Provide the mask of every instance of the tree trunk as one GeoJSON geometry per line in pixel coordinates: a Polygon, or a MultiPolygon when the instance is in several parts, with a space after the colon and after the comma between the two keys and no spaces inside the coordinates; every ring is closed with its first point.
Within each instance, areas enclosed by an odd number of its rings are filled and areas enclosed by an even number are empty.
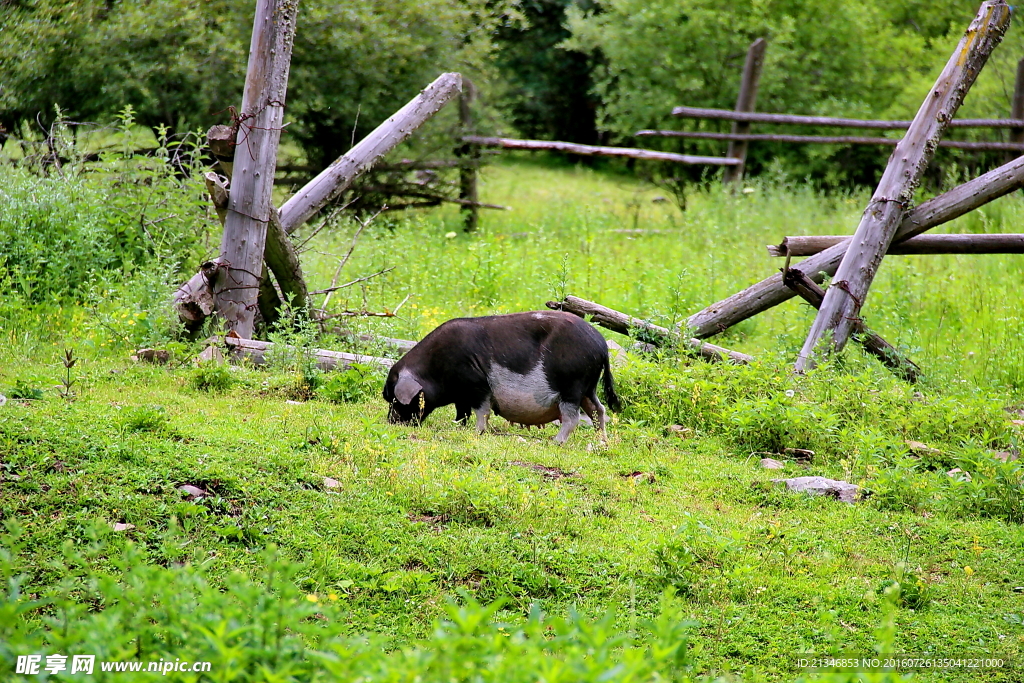
{"type": "MultiPolygon", "coordinates": [[[[892,242],[897,242],[910,238],[963,215],[991,201],[1024,187],[1024,156],[978,177],[922,204],[905,216],[892,242]]],[[[715,335],[744,320],[792,298],[795,294],[785,286],[780,273],[777,273],[733,295],[706,308],[690,317],[687,322],[689,333],[699,338],[705,338],[715,335]]],[[[810,277],[815,283],[822,283],[824,275],[834,275],[846,251],[850,237],[843,242],[808,258],[794,267],[810,277]]]]}
{"type": "Polygon", "coordinates": [[[813,365],[813,357],[819,343],[829,332],[828,349],[841,351],[853,330],[875,274],[910,202],[920,179],[948,122],[952,119],[992,50],[998,45],[1009,23],[1010,10],[1003,0],[984,3],[921,107],[903,140],[897,146],[830,286],[794,367],[799,372],[813,365]]]}
{"type": "MultiPolygon", "coordinates": [[[[1024,253],[1024,234],[947,234],[945,235],[923,235],[889,245],[887,255],[939,254],[1013,254],[1024,253]]],[[[788,236],[778,245],[768,245],[769,255],[779,257],[790,256],[794,257],[811,256],[850,239],[849,236],[832,235],[834,236],[788,236]]]]}
{"type": "Polygon", "coordinates": [[[256,11],[242,105],[238,115],[232,186],[221,249],[222,264],[213,288],[217,311],[239,337],[251,339],[268,225],[275,210],[271,202],[277,151],[283,117],[298,1],[294,0],[257,0],[256,11]]]}
{"type": "Polygon", "coordinates": [[[356,178],[371,167],[382,157],[407,138],[421,125],[438,111],[453,97],[461,91],[462,76],[457,73],[444,73],[418,95],[289,199],[281,208],[280,214],[282,226],[286,234],[292,233],[351,185],[356,178]]]}

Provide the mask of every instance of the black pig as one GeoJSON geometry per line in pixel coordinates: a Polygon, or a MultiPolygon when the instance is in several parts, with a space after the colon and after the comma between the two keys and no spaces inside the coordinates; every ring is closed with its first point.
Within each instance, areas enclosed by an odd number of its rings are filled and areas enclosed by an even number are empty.
{"type": "Polygon", "coordinates": [[[540,425],[560,419],[561,427],[554,440],[562,445],[579,423],[581,406],[604,437],[606,412],[595,391],[602,372],[605,397],[613,412],[621,409],[615,391],[605,339],[589,324],[569,312],[543,311],[473,318],[463,318],[446,321],[420,341],[391,368],[382,395],[390,405],[388,420],[396,424],[422,421],[436,408],[454,403],[458,420],[465,423],[474,412],[478,433],[485,431],[491,411],[513,423],[540,425]]]}

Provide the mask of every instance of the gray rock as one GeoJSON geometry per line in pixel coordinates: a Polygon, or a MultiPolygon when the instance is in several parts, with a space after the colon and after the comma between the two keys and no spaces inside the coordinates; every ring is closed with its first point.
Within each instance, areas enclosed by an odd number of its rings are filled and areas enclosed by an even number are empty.
{"type": "Polygon", "coordinates": [[[760,460],[760,466],[765,469],[778,470],[784,469],[785,464],[775,459],[769,458],[764,458],[760,460]]]}
{"type": "Polygon", "coordinates": [[[856,501],[860,487],[845,481],[828,479],[820,476],[807,476],[788,479],[772,479],[773,483],[784,484],[788,490],[796,492],[803,492],[813,495],[828,495],[844,502],[852,504],[856,501]]]}

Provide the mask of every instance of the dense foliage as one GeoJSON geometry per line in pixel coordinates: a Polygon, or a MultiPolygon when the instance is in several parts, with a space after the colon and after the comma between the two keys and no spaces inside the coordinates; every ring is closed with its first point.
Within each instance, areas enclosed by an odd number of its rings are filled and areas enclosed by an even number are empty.
{"type": "MultiPolygon", "coordinates": [[[[0,22],[4,27],[4,40],[0,42],[0,73],[5,74],[0,95],[0,122],[13,131],[41,116],[48,121],[55,103],[65,108],[72,119],[106,119],[127,104],[134,106],[140,123],[150,126],[163,124],[178,132],[229,121],[228,106],[239,106],[252,25],[252,4],[223,1],[169,0],[71,3],[47,0],[37,3],[0,3],[0,22]]],[[[308,160],[318,167],[327,164],[390,115],[443,71],[464,71],[471,75],[481,67],[492,25],[503,15],[504,3],[433,0],[427,2],[368,0],[340,5],[319,0],[301,2],[289,84],[288,132],[304,147],[308,160]]]]}

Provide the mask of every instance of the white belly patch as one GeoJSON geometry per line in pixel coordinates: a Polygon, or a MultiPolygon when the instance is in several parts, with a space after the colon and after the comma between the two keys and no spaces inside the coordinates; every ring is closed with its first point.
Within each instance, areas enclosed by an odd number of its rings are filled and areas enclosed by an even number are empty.
{"type": "Polygon", "coordinates": [[[488,378],[495,412],[509,421],[525,424],[545,424],[559,417],[559,395],[550,386],[544,374],[542,360],[529,372],[524,375],[512,371],[496,363],[492,363],[488,373],[488,378]]]}

